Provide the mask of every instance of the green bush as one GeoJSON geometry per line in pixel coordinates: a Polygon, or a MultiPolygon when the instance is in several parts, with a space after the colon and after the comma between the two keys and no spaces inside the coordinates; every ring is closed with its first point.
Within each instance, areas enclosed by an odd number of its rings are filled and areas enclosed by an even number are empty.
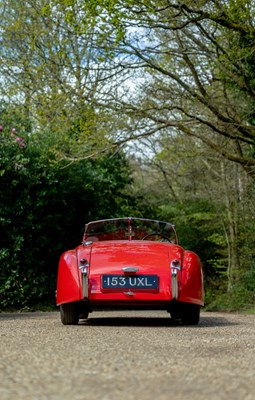
{"type": "Polygon", "coordinates": [[[91,220],[125,215],[128,211],[137,210],[137,202],[128,193],[127,188],[131,181],[128,164],[123,154],[109,154],[99,159],[94,159],[77,162],[67,167],[66,162],[58,162],[50,148],[34,145],[31,138],[25,149],[7,140],[1,143],[0,150],[1,171],[0,176],[1,189],[0,194],[0,235],[1,239],[0,258],[1,262],[0,283],[0,309],[8,309],[32,308],[39,304],[54,304],[58,261],[62,252],[68,249],[76,247],[81,242],[85,223],[91,220]]]}
{"type": "Polygon", "coordinates": [[[230,289],[223,292],[217,291],[214,297],[209,296],[208,303],[206,307],[207,311],[229,311],[227,312],[235,311],[239,311],[252,310],[255,314],[255,266],[254,266],[240,277],[239,281],[230,289]]]}

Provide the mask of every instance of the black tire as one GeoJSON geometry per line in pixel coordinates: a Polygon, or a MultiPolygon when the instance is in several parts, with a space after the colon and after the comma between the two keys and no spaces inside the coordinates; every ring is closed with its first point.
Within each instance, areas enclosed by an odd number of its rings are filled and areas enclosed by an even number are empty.
{"type": "Polygon", "coordinates": [[[195,304],[182,304],[181,315],[181,320],[184,325],[198,325],[200,318],[200,306],[195,304]]]}
{"type": "Polygon", "coordinates": [[[77,303],[68,303],[60,305],[60,312],[61,322],[65,325],[77,325],[79,321],[79,304],[77,303]]]}
{"type": "Polygon", "coordinates": [[[82,311],[80,315],[79,314],[79,318],[84,320],[88,318],[89,312],[90,311],[82,311]]]}
{"type": "Polygon", "coordinates": [[[170,314],[172,321],[178,321],[176,320],[180,319],[180,313],[178,313],[178,312],[174,310],[170,312],[170,314]]]}

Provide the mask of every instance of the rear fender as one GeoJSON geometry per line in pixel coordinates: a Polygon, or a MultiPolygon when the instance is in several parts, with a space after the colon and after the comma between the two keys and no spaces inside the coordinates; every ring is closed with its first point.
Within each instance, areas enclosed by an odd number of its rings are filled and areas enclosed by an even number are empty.
{"type": "Polygon", "coordinates": [[[178,299],[179,301],[196,304],[203,306],[204,304],[204,296],[203,279],[202,266],[199,257],[194,253],[185,249],[182,268],[181,285],[180,295],[178,299]]]}
{"type": "Polygon", "coordinates": [[[82,300],[81,279],[81,273],[78,267],[77,259],[76,250],[71,250],[62,254],[59,262],[57,284],[57,288],[56,301],[57,305],[82,300]]]}

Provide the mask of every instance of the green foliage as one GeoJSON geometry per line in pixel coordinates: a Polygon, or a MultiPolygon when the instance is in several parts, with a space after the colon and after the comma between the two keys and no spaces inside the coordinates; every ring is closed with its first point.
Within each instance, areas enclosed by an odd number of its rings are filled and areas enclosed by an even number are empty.
{"type": "Polygon", "coordinates": [[[213,151],[242,166],[249,175],[254,176],[254,95],[255,81],[254,48],[254,6],[252,0],[186,1],[174,2],[147,0],[138,3],[133,0],[63,0],[51,2],[28,0],[22,6],[15,0],[6,2],[0,1],[1,39],[0,122],[5,128],[0,144],[0,220],[1,250],[0,299],[3,307],[29,307],[37,302],[54,301],[54,295],[57,260],[62,251],[75,245],[80,241],[84,223],[91,219],[128,215],[156,217],[176,223],[181,244],[198,253],[204,265],[207,303],[213,303],[216,295],[227,292],[227,235],[234,226],[225,224],[226,208],[222,204],[226,194],[230,204],[235,192],[239,191],[242,210],[235,209],[238,228],[235,232],[240,251],[240,269],[236,274],[238,278],[226,297],[219,297],[218,302],[236,301],[236,307],[252,297],[254,292],[254,276],[251,268],[254,264],[254,189],[247,189],[248,176],[240,175],[235,182],[230,167],[225,172],[225,181],[233,184],[224,186],[218,158],[214,157],[213,151]],[[132,183],[130,170],[124,154],[105,154],[105,149],[111,147],[112,141],[133,139],[137,134],[146,136],[157,131],[157,140],[168,137],[155,160],[166,181],[158,185],[158,177],[151,179],[152,169],[148,169],[145,196],[132,183]],[[12,126],[25,138],[27,146],[22,149],[9,137],[12,126]],[[135,96],[120,89],[119,81],[137,83],[135,96]],[[138,85],[143,89],[138,93],[138,85]]]}
{"type": "Polygon", "coordinates": [[[215,294],[207,297],[207,305],[206,309],[209,311],[236,311],[255,310],[255,293],[254,289],[255,285],[255,265],[252,270],[246,272],[241,278],[237,284],[232,287],[229,291],[219,291],[215,294]]]}
{"type": "Polygon", "coordinates": [[[20,148],[18,144],[8,139],[1,142],[0,149],[1,174],[0,181],[1,188],[0,195],[0,232],[1,242],[0,255],[1,263],[0,286],[0,309],[32,307],[39,303],[54,303],[54,298],[58,260],[62,252],[79,244],[82,239],[84,224],[90,220],[125,215],[128,210],[131,215],[133,208],[137,209],[137,202],[127,192],[127,187],[131,182],[129,167],[123,153],[108,154],[99,159],[89,159],[74,163],[67,167],[67,162],[57,162],[51,148],[47,148],[47,142],[43,143],[41,147],[37,146],[37,138],[27,138],[27,148],[20,148]]]}
{"type": "Polygon", "coordinates": [[[228,290],[227,264],[228,266],[226,242],[221,217],[215,218],[218,212],[214,206],[208,202],[198,200],[194,202],[190,201],[180,204],[175,204],[161,207],[160,216],[162,219],[169,220],[176,224],[180,243],[186,248],[194,251],[200,256],[203,266],[205,285],[205,301],[206,309],[212,311],[233,311],[254,309],[255,305],[255,269],[254,246],[254,224],[252,220],[242,221],[240,236],[244,239],[239,244],[241,259],[241,266],[236,283],[228,290]]]}
{"type": "Polygon", "coordinates": [[[184,248],[194,251],[199,255],[202,263],[205,275],[205,282],[208,283],[212,276],[216,279],[222,269],[226,275],[227,264],[226,263],[226,245],[222,223],[220,217],[216,217],[217,213],[214,205],[208,201],[200,199],[194,200],[187,200],[180,204],[166,205],[161,207],[161,212],[160,212],[162,219],[168,220],[176,224],[179,241],[184,248]]]}

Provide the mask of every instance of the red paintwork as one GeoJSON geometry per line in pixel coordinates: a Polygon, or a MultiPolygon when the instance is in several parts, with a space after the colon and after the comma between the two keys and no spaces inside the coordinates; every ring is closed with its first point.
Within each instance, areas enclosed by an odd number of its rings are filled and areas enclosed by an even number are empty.
{"type": "MultiPolygon", "coordinates": [[[[57,305],[76,302],[82,302],[90,311],[102,307],[113,309],[123,306],[127,308],[134,309],[141,307],[165,309],[170,312],[172,305],[189,303],[200,306],[204,305],[203,277],[201,263],[198,256],[194,252],[184,249],[178,244],[175,231],[173,226],[174,234],[173,243],[141,239],[147,232],[139,229],[139,221],[132,227],[132,219],[128,217],[128,230],[123,227],[125,219],[118,219],[119,231],[121,240],[114,240],[118,236],[112,228],[112,220],[105,231],[100,226],[95,229],[93,223],[87,225],[83,239],[83,243],[75,249],[67,251],[61,256],[59,263],[56,301],[57,305]],[[122,269],[128,265],[139,269],[136,273],[140,275],[146,274],[159,275],[159,289],[132,289],[132,295],[128,294],[126,289],[101,289],[102,274],[124,274],[122,269]],[[177,272],[178,290],[177,298],[173,299],[172,288],[172,271],[170,267],[172,260],[179,260],[181,267],[177,272]],[[88,297],[84,298],[82,286],[82,275],[80,267],[82,258],[88,261],[88,297]]],[[[146,220],[140,220],[144,225],[146,220]]]]}
{"type": "Polygon", "coordinates": [[[89,289],[90,293],[90,300],[92,304],[96,303],[116,301],[123,302],[127,300],[132,300],[132,302],[143,301],[149,301],[153,299],[155,301],[164,301],[169,299],[170,295],[170,279],[169,256],[168,252],[169,245],[162,243],[154,243],[139,241],[123,241],[111,242],[98,242],[93,245],[90,273],[90,277],[91,285],[89,289]],[[132,299],[121,291],[117,290],[111,291],[107,290],[101,291],[101,274],[123,274],[122,268],[131,265],[139,268],[139,274],[158,274],[160,283],[160,291],[142,291],[132,290],[136,293],[132,299]]]}
{"type": "Polygon", "coordinates": [[[164,302],[172,299],[171,290],[170,261],[174,259],[179,259],[183,266],[181,272],[178,272],[178,278],[180,290],[178,300],[185,302],[203,305],[203,280],[200,260],[196,254],[190,251],[183,251],[182,246],[166,243],[135,241],[107,241],[105,242],[96,242],[86,247],[80,246],[75,250],[68,251],[63,254],[60,259],[57,286],[57,304],[59,304],[82,300],[81,279],[81,273],[79,269],[77,260],[83,258],[87,258],[90,264],[89,273],[89,299],[92,305],[104,302],[123,302],[128,301],[132,303],[143,302],[164,302]],[[160,281],[160,292],[137,292],[133,300],[122,292],[118,291],[101,290],[101,275],[104,273],[110,274],[115,273],[122,273],[121,268],[130,265],[139,267],[139,273],[146,274],[155,274],[159,275],[160,281]]]}
{"type": "Polygon", "coordinates": [[[77,264],[77,259],[75,250],[71,250],[66,252],[61,256],[59,264],[57,284],[57,304],[62,304],[68,302],[72,302],[77,300],[81,298],[81,282],[80,275],[77,264]]]}
{"type": "MultiPolygon", "coordinates": [[[[82,299],[81,273],[78,267],[77,250],[70,250],[64,253],[63,253],[60,259],[58,271],[57,286],[57,290],[56,301],[58,305],[60,304],[67,303],[80,300],[82,299]]],[[[79,247],[83,249],[82,253],[83,255],[82,257],[89,259],[90,255],[90,249],[85,248],[82,246],[79,247]]]]}
{"type": "Polygon", "coordinates": [[[198,256],[194,253],[188,250],[184,251],[184,255],[182,271],[182,280],[180,294],[178,300],[184,302],[196,304],[203,306],[204,304],[203,276],[201,263],[198,256]]]}

